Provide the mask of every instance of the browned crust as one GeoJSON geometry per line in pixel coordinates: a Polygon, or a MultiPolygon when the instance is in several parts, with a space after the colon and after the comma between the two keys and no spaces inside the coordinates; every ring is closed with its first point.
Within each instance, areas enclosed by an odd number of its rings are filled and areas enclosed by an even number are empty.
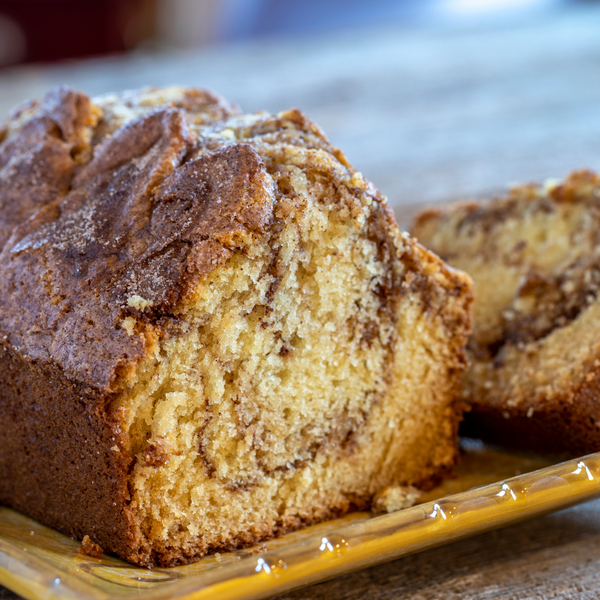
{"type": "MultiPolygon", "coordinates": [[[[420,482],[407,482],[427,492],[452,473],[459,458],[458,440],[460,424],[468,407],[460,397],[461,385],[461,378],[468,364],[467,353],[467,341],[472,329],[472,307],[474,300],[473,283],[469,275],[448,265],[436,255],[412,238],[407,241],[406,250],[400,258],[405,270],[399,281],[389,272],[387,286],[381,291],[382,295],[395,295],[394,299],[388,301],[388,309],[395,310],[398,302],[407,296],[417,298],[430,318],[438,317],[449,341],[451,359],[446,365],[448,381],[448,397],[451,401],[447,418],[451,426],[451,433],[447,442],[447,450],[453,450],[452,458],[420,482]],[[453,299],[454,310],[449,309],[449,298],[453,299]],[[423,272],[422,264],[428,264],[427,272],[423,272]]],[[[374,239],[379,241],[381,255],[380,260],[390,262],[390,257],[384,254],[391,249],[390,232],[398,229],[396,218],[389,205],[383,205],[381,210],[376,211],[370,228],[374,239]]]]}
{"type": "MultiPolygon", "coordinates": [[[[448,365],[449,389],[448,396],[453,399],[450,408],[451,415],[448,419],[451,425],[451,434],[448,442],[448,448],[452,450],[452,458],[445,464],[440,466],[438,470],[422,481],[412,485],[424,491],[428,491],[441,484],[444,479],[453,475],[460,458],[459,438],[462,425],[471,407],[460,398],[462,383],[462,376],[468,364],[466,352],[467,340],[471,330],[471,313],[469,309],[463,319],[459,319],[456,323],[456,336],[452,338],[455,360],[453,364],[448,365]]],[[[472,303],[472,292],[470,297],[469,308],[472,303]]]]}
{"type": "MultiPolygon", "coordinates": [[[[73,169],[64,175],[64,190],[56,191],[41,174],[35,181],[35,190],[24,181],[19,192],[26,199],[35,197],[38,186],[48,195],[37,201],[38,212],[25,213],[13,224],[12,234],[0,254],[0,330],[10,343],[26,355],[56,363],[73,377],[99,389],[112,391],[119,375],[139,362],[177,305],[200,277],[220,265],[243,243],[244,237],[263,229],[271,220],[273,197],[265,182],[265,166],[255,150],[247,144],[229,145],[183,163],[195,143],[182,110],[166,106],[142,116],[120,129],[96,148],[92,160],[75,174],[73,169]],[[131,314],[139,324],[133,333],[127,332],[119,323],[131,314]],[[140,311],[128,304],[130,297],[142,297],[150,307],[140,311]]],[[[0,182],[6,182],[7,191],[0,187],[1,217],[9,210],[6,204],[13,196],[11,172],[30,159],[31,148],[23,141],[23,157],[0,171],[0,182]]],[[[65,170],[54,164],[47,177],[65,170]]]]}
{"type": "Polygon", "coordinates": [[[0,147],[0,251],[16,226],[23,222],[44,206],[67,191],[78,163],[77,154],[81,149],[83,132],[95,122],[89,98],[81,93],[63,88],[58,88],[48,93],[41,101],[23,106],[21,111],[15,111],[13,118],[21,117],[24,111],[36,106],[37,112],[23,124],[18,134],[3,140],[0,147]]]}
{"type": "Polygon", "coordinates": [[[84,384],[71,381],[56,366],[27,361],[13,348],[0,344],[0,466],[0,502],[68,535],[80,539],[85,535],[108,550],[128,558],[141,543],[141,535],[138,522],[129,505],[131,499],[127,484],[131,460],[127,450],[127,441],[119,428],[120,416],[110,411],[110,400],[84,384]]]}
{"type": "Polygon", "coordinates": [[[0,502],[76,538],[88,535],[92,542],[133,562],[150,565],[128,486],[133,459],[128,439],[120,428],[122,416],[113,410],[119,378],[144,357],[179,298],[186,294],[197,278],[216,267],[240,245],[240,238],[269,223],[273,198],[264,184],[264,164],[249,144],[234,144],[183,163],[187,153],[196,147],[182,110],[191,110],[194,123],[214,110],[213,121],[231,113],[211,94],[186,94],[182,106],[166,106],[147,111],[110,137],[98,140],[92,161],[77,160],[87,138],[84,129],[95,124],[90,102],[86,95],[62,87],[49,93],[42,101],[22,107],[16,117],[35,111],[16,134],[4,139],[0,151],[0,439],[0,502]],[[152,306],[148,311],[139,310],[126,302],[131,295],[139,295],[152,306]],[[132,336],[120,326],[121,319],[131,314],[138,322],[132,336]]]}
{"type": "Polygon", "coordinates": [[[488,442],[520,450],[554,454],[566,454],[574,456],[600,451],[600,366],[592,366],[585,376],[568,390],[548,398],[540,397],[513,407],[504,404],[488,404],[481,402],[473,402],[471,411],[466,416],[461,431],[463,435],[480,438],[488,442]]]}
{"type": "MultiPolygon", "coordinates": [[[[422,482],[414,486],[426,492],[440,484],[445,478],[453,475],[460,458],[459,438],[464,421],[470,409],[469,405],[462,400],[460,396],[462,387],[462,376],[468,365],[466,350],[467,341],[471,330],[471,313],[469,309],[464,319],[458,319],[456,330],[457,335],[453,339],[453,348],[456,359],[454,364],[448,365],[448,375],[450,383],[449,390],[449,395],[453,400],[450,406],[451,416],[449,420],[451,424],[451,434],[448,443],[453,452],[451,460],[440,467],[438,471],[422,482]],[[458,334],[459,330],[463,333],[458,334]]],[[[472,292],[471,294],[469,308],[472,303],[472,292]]]]}
{"type": "Polygon", "coordinates": [[[452,268],[436,255],[415,241],[413,245],[413,254],[402,258],[408,273],[404,284],[409,292],[420,298],[426,311],[439,315],[443,326],[449,339],[451,360],[446,364],[448,380],[448,396],[453,399],[450,407],[452,432],[450,442],[455,451],[452,461],[440,469],[437,475],[433,475],[424,483],[417,485],[422,489],[426,490],[440,483],[442,479],[452,473],[459,457],[458,439],[460,426],[469,407],[461,398],[462,376],[468,366],[467,343],[473,327],[472,310],[474,299],[473,282],[467,273],[452,268]],[[428,261],[439,269],[448,283],[443,286],[438,278],[434,281],[422,273],[418,273],[416,266],[418,259],[422,259],[426,256],[428,261]],[[456,309],[452,312],[448,308],[448,297],[456,300],[456,309]]]}
{"type": "MultiPolygon", "coordinates": [[[[64,89],[37,105],[40,112],[34,141],[16,136],[13,140],[21,153],[20,196],[27,200],[16,214],[10,212],[11,205],[19,208],[10,169],[0,172],[0,251],[0,459],[0,502],[78,539],[89,536],[90,542],[141,566],[170,566],[192,562],[206,553],[251,545],[309,524],[368,507],[371,498],[352,498],[276,523],[273,527],[259,526],[219,546],[151,549],[140,529],[128,488],[133,460],[130,442],[120,428],[121,416],[115,409],[119,380],[145,356],[177,306],[197,280],[242,247],[246,236],[267,230],[272,222],[273,193],[265,184],[265,166],[255,150],[249,144],[234,144],[196,156],[199,142],[188,129],[181,107],[164,107],[144,115],[106,139],[95,139],[94,157],[87,165],[78,159],[83,143],[80,128],[93,121],[85,95],[64,89]],[[29,145],[50,148],[47,169],[32,178],[28,170],[33,162],[29,145]],[[134,316],[137,322],[133,336],[118,324],[125,317],[134,316]],[[135,294],[149,303],[147,310],[128,305],[127,298],[135,294]],[[78,116],[71,122],[66,118],[75,111],[78,116]]],[[[389,208],[379,210],[371,233],[380,243],[381,260],[390,260],[391,242],[388,229],[397,226],[389,208]]],[[[402,281],[391,281],[380,290],[384,312],[395,305],[402,281]]],[[[168,460],[168,452],[155,440],[142,458],[152,465],[168,460]]],[[[451,466],[445,465],[418,485],[427,488],[439,481],[451,466]]],[[[463,347],[467,315],[447,325],[462,328],[454,344],[463,347]]],[[[410,293],[420,294],[424,283],[414,274],[410,293]]],[[[461,368],[461,351],[456,365],[450,365],[452,379],[461,368]]],[[[459,404],[452,405],[456,427],[462,411],[459,404]]]]}
{"type": "Polygon", "coordinates": [[[101,558],[103,554],[103,549],[99,545],[92,542],[88,535],[85,535],[82,541],[81,545],[78,549],[78,553],[84,555],[89,556],[95,558],[101,558]]]}

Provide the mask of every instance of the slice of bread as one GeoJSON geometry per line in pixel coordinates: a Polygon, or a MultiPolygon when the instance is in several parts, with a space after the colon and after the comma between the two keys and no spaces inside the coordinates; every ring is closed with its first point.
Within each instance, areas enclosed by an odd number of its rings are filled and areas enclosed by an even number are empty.
{"type": "Polygon", "coordinates": [[[600,281],[600,176],[587,171],[573,173],[565,182],[521,186],[512,190],[507,197],[481,204],[465,203],[424,212],[417,217],[412,231],[420,241],[454,266],[466,270],[473,278],[475,285],[474,330],[469,345],[471,365],[464,379],[463,394],[472,409],[465,422],[465,433],[496,443],[533,451],[578,454],[600,450],[600,303],[598,296],[600,281]]]}
{"type": "Polygon", "coordinates": [[[187,564],[208,552],[233,549],[356,509],[367,509],[378,491],[392,485],[429,488],[451,469],[457,457],[456,439],[461,410],[458,387],[470,325],[471,281],[401,233],[385,200],[300,111],[244,115],[209,92],[170,87],[91,99],[76,91],[61,88],[16,111],[3,131],[0,165],[0,501],[58,529],[144,566],[187,564]]]}

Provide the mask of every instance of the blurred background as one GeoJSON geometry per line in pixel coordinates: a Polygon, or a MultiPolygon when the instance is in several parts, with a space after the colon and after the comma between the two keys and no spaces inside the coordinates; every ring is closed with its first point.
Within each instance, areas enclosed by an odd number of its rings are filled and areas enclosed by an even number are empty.
{"type": "MultiPolygon", "coordinates": [[[[573,170],[585,167],[600,170],[600,2],[573,0],[0,0],[0,123],[19,102],[41,96],[54,86],[66,84],[92,95],[153,85],[182,85],[212,88],[247,111],[299,108],[317,122],[357,169],[363,172],[388,198],[403,226],[423,206],[468,197],[478,198],[502,193],[509,184],[563,177],[573,170]]],[[[511,597],[532,597],[518,586],[540,582],[534,595],[547,584],[546,559],[559,563],[558,551],[548,555],[541,535],[534,539],[524,538],[505,538],[505,546],[542,548],[546,553],[532,554],[541,574],[524,569],[524,577],[516,577],[511,597]]],[[[573,561],[565,561],[564,581],[576,582],[578,587],[561,587],[552,598],[599,597],[581,587],[597,581],[597,562],[592,553],[587,564],[575,570],[573,561]]],[[[469,580],[475,590],[505,566],[496,558],[469,580]]],[[[596,518],[596,509],[581,508],[581,525],[596,518]]],[[[559,546],[575,556],[584,556],[572,550],[581,540],[559,546]]],[[[339,593],[353,596],[341,581],[339,593]]],[[[377,589],[384,595],[385,580],[377,589]]]]}
{"type": "Polygon", "coordinates": [[[509,18],[528,13],[547,11],[569,2],[569,0],[380,0],[376,2],[352,0],[170,0],[0,0],[0,68],[28,62],[52,61],[135,51],[199,47],[267,36],[291,36],[392,23],[416,26],[437,23],[482,22],[509,18]]]}
{"type": "Polygon", "coordinates": [[[589,0],[267,0],[0,0],[0,120],[23,99],[38,97],[55,85],[67,84],[93,95],[150,85],[189,85],[214,89],[247,111],[300,108],[321,125],[333,142],[344,150],[351,162],[387,195],[403,221],[417,206],[465,197],[478,197],[498,193],[512,183],[564,176],[571,170],[584,167],[600,169],[600,3],[589,0]]]}

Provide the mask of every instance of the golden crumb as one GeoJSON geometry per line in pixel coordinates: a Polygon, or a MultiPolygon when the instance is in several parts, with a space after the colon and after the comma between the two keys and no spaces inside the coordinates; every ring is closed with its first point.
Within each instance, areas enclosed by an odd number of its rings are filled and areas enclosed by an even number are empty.
{"type": "Polygon", "coordinates": [[[149,307],[153,307],[153,302],[142,297],[136,294],[135,294],[127,298],[127,303],[129,307],[142,311],[149,307]]]}
{"type": "Polygon", "coordinates": [[[411,486],[388,486],[377,493],[373,500],[372,511],[376,513],[389,513],[413,506],[422,494],[421,491],[411,486]]]}
{"type": "Polygon", "coordinates": [[[127,317],[121,321],[121,327],[127,331],[128,335],[131,336],[134,334],[137,321],[134,317],[127,317]]]}
{"type": "MultiPolygon", "coordinates": [[[[413,488],[428,489],[451,470],[457,458],[458,425],[464,406],[457,396],[470,326],[472,282],[401,232],[386,200],[300,110],[245,115],[209,91],[182,88],[146,89],[93,99],[63,87],[53,92],[9,135],[23,151],[0,175],[15,178],[15,190],[31,184],[28,196],[0,193],[0,243],[15,243],[0,264],[0,334],[10,340],[0,345],[0,384],[9,402],[0,402],[0,422],[10,422],[7,444],[0,444],[0,479],[9,477],[5,457],[17,452],[20,476],[7,493],[9,503],[67,532],[88,531],[103,548],[141,566],[171,566],[191,562],[208,553],[229,552],[353,510],[368,510],[379,491],[377,505],[391,511],[411,501],[413,488]],[[36,443],[23,450],[22,435],[35,439],[41,429],[59,441],[55,453],[36,443]],[[31,156],[44,156],[48,166],[31,178],[31,156]],[[34,480],[45,489],[43,495],[26,493],[34,480]],[[27,234],[17,242],[12,230],[27,234]]],[[[81,551],[97,555],[102,550],[86,536],[81,551]]]]}
{"type": "Polygon", "coordinates": [[[463,397],[473,407],[466,420],[469,433],[495,442],[538,451],[580,453],[600,450],[600,431],[596,425],[600,412],[597,406],[600,345],[600,238],[600,176],[588,170],[572,173],[565,181],[549,180],[540,186],[530,185],[513,188],[507,197],[478,204],[459,204],[423,213],[417,217],[413,232],[419,240],[454,266],[468,272],[473,278],[475,286],[474,327],[469,344],[471,366],[463,380],[463,397]]]}

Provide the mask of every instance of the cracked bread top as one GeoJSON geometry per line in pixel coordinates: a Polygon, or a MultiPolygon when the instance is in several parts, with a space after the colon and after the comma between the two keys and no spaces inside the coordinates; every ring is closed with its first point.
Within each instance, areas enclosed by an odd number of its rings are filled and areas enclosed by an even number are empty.
{"type": "Polygon", "coordinates": [[[381,195],[348,165],[341,152],[330,145],[320,130],[296,109],[276,115],[243,115],[234,107],[209,92],[179,88],[122,93],[92,100],[84,94],[67,88],[57,88],[40,100],[17,107],[0,133],[0,338],[27,358],[58,364],[68,376],[109,392],[147,354],[182,301],[201,278],[237,251],[242,251],[271,224],[278,193],[267,171],[261,145],[297,146],[312,152],[311,161],[335,164],[342,184],[380,203],[381,195]]]}

